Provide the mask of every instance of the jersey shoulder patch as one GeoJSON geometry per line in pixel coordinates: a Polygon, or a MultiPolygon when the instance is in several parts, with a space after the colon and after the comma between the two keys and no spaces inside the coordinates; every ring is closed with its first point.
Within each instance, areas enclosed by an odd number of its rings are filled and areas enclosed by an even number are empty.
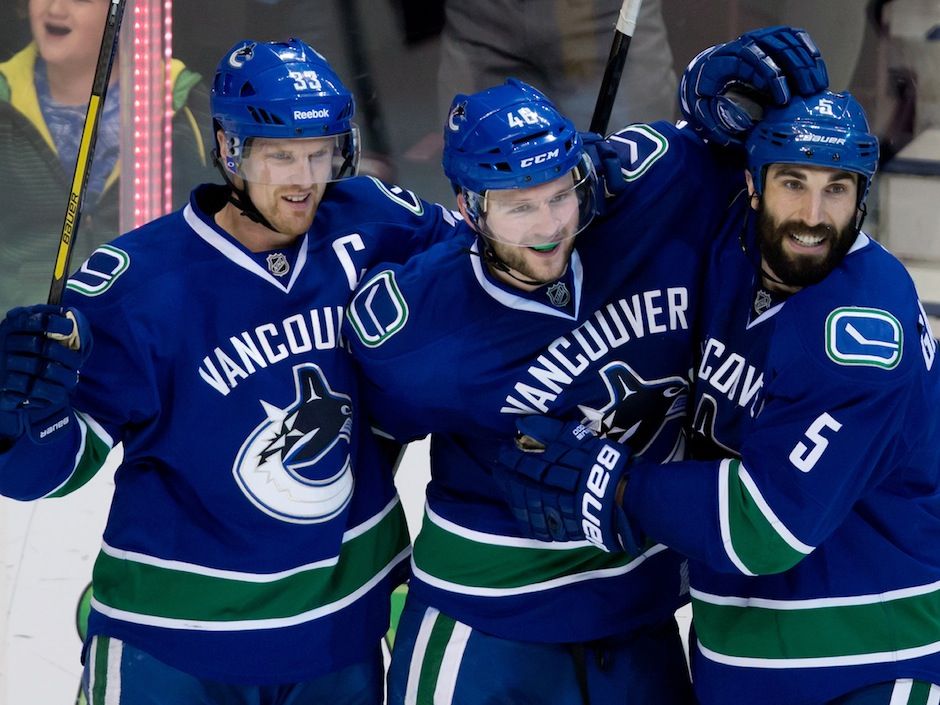
{"type": "Polygon", "coordinates": [[[845,306],[832,310],[826,318],[825,327],[826,354],[830,360],[841,366],[863,366],[892,370],[900,364],[903,354],[904,338],[902,326],[897,318],[888,311],[876,308],[845,306]]]}
{"type": "Polygon", "coordinates": [[[406,325],[409,315],[408,304],[397,283],[394,269],[386,269],[377,273],[360,286],[348,308],[348,318],[351,328],[362,345],[368,348],[376,348],[391,338],[406,325]]]}
{"type": "Polygon", "coordinates": [[[96,249],[67,282],[67,288],[87,297],[93,297],[102,295],[116,283],[120,277],[130,269],[131,257],[126,251],[113,245],[105,244],[96,249]]]}
{"type": "Polygon", "coordinates": [[[425,211],[424,202],[413,192],[396,185],[388,185],[373,176],[367,176],[375,185],[381,194],[387,198],[393,203],[409,211],[417,216],[423,215],[425,211]]]}
{"type": "Polygon", "coordinates": [[[620,155],[621,163],[621,170],[626,181],[633,181],[639,178],[649,170],[652,165],[666,154],[669,149],[669,142],[666,137],[653,127],[645,124],[635,124],[627,127],[611,135],[608,140],[617,148],[620,155]]]}

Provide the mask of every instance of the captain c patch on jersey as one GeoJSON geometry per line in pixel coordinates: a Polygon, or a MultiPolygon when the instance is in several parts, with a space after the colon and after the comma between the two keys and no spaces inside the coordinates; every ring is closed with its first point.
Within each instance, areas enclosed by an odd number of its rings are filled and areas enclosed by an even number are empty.
{"type": "Polygon", "coordinates": [[[286,522],[307,524],[328,521],[341,512],[349,502],[354,487],[350,458],[350,440],[352,425],[352,404],[349,396],[333,391],[319,366],[308,363],[293,367],[296,395],[293,402],[283,409],[260,399],[266,417],[252,432],[241,446],[233,467],[233,474],[241,490],[254,505],[271,516],[286,522]]]}

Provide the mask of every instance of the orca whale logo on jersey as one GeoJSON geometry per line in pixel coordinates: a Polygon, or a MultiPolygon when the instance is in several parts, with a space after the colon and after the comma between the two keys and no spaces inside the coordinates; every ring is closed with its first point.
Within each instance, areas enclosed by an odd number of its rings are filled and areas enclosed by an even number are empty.
{"type": "MultiPolygon", "coordinates": [[[[636,455],[642,454],[652,445],[669,421],[684,416],[688,395],[688,381],[680,377],[672,377],[646,381],[624,362],[613,362],[603,367],[599,372],[608,392],[607,404],[599,408],[578,405],[585,418],[580,422],[598,435],[622,443],[627,443],[636,455]]],[[[681,452],[684,447],[680,442],[673,448],[669,459],[681,452]]]]}
{"type": "Polygon", "coordinates": [[[308,363],[293,367],[296,395],[294,402],[282,409],[261,399],[266,418],[253,430],[240,449],[233,467],[234,476],[242,491],[254,505],[271,516],[286,522],[307,524],[328,521],[341,512],[350,500],[354,484],[350,459],[350,439],[352,424],[352,404],[349,396],[333,391],[319,366],[308,363]]]}

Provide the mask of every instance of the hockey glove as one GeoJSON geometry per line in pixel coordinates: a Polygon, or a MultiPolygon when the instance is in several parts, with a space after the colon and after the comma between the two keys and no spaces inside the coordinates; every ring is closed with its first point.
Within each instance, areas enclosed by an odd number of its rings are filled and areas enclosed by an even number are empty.
{"type": "Polygon", "coordinates": [[[517,522],[527,536],[545,541],[569,541],[586,540],[606,551],[625,551],[632,555],[639,553],[642,543],[639,533],[630,524],[619,503],[626,486],[630,453],[628,447],[598,438],[587,428],[575,422],[565,423],[548,417],[533,415],[516,421],[519,434],[514,445],[507,444],[500,453],[499,466],[494,474],[510,505],[517,522]]]}
{"type": "Polygon", "coordinates": [[[27,433],[34,442],[43,443],[53,440],[68,426],[71,415],[70,394],[78,382],[78,372],[91,350],[92,340],[88,322],[77,310],[48,305],[13,308],[0,323],[0,437],[12,442],[27,433]]]}
{"type": "Polygon", "coordinates": [[[777,26],[749,32],[730,42],[709,48],[694,58],[683,74],[679,90],[681,112],[686,120],[709,141],[719,145],[742,144],[755,123],[762,117],[764,107],[771,105],[786,105],[793,92],[807,96],[828,88],[827,69],[818,49],[806,31],[784,26],[777,26]]]}
{"type": "Polygon", "coordinates": [[[585,151],[593,162],[598,181],[597,198],[598,209],[603,211],[605,199],[618,196],[626,189],[627,183],[623,175],[620,158],[616,149],[599,134],[592,132],[581,132],[580,134],[585,151]]]}

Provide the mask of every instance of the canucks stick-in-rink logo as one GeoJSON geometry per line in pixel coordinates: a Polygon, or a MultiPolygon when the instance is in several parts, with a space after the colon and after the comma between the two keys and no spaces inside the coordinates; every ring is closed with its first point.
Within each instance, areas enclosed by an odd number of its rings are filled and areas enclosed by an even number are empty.
{"type": "Polygon", "coordinates": [[[350,437],[352,425],[352,406],[350,398],[331,389],[320,368],[313,363],[294,367],[296,394],[294,402],[283,409],[261,400],[267,418],[255,428],[240,449],[233,468],[235,478],[244,494],[262,511],[283,521],[295,523],[317,523],[330,520],[345,508],[351,497],[354,483],[350,462],[350,437]]]}
{"type": "MultiPolygon", "coordinates": [[[[683,420],[688,398],[688,381],[680,377],[670,377],[652,380],[644,380],[628,364],[621,362],[611,362],[598,371],[608,391],[607,403],[598,409],[580,404],[579,409],[584,415],[581,423],[600,436],[629,445],[633,453],[639,455],[651,448],[673,419],[683,420]]],[[[663,462],[681,458],[684,453],[684,436],[680,433],[675,435],[665,434],[663,441],[670,444],[663,462]]]]}

